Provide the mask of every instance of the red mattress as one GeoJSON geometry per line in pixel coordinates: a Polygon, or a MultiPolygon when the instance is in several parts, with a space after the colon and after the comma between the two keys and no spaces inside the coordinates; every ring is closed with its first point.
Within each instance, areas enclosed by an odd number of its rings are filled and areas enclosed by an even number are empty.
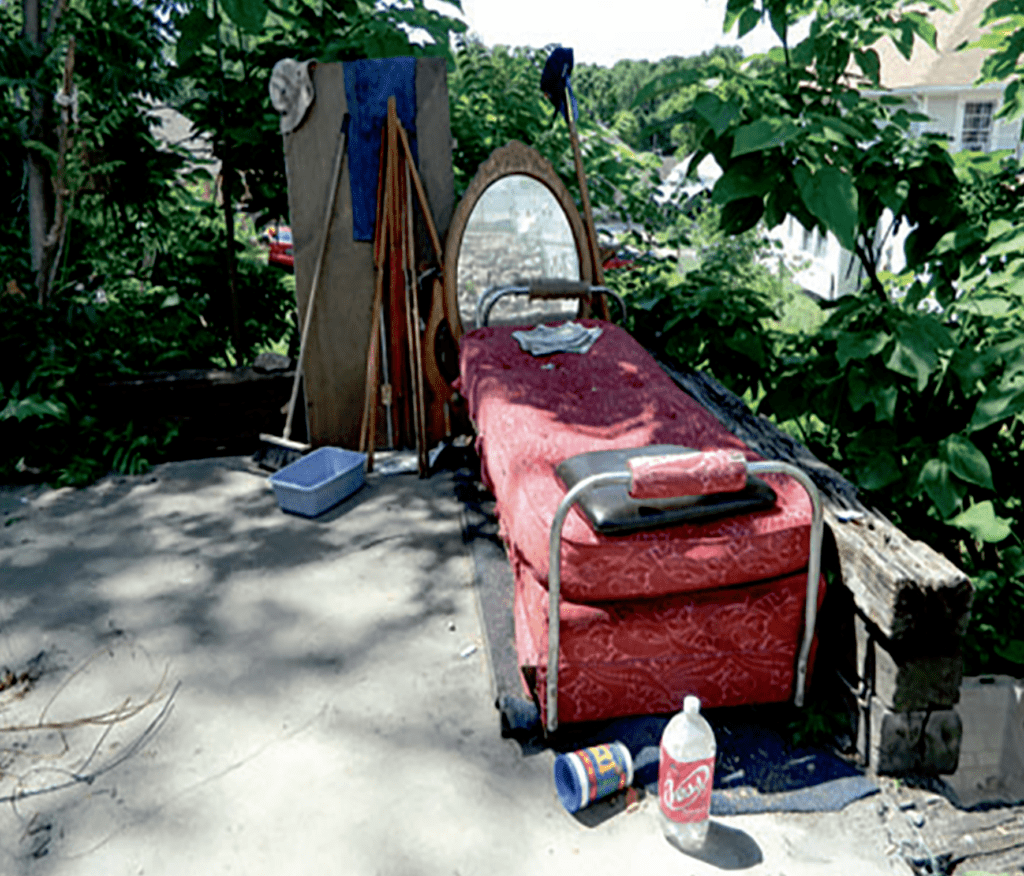
{"type": "MultiPolygon", "coordinates": [[[[590,721],[625,715],[679,711],[685,694],[698,695],[704,708],[787,701],[792,696],[795,660],[803,626],[807,576],[804,572],[753,585],[647,600],[590,604],[560,602],[559,722],[590,721]]],[[[520,663],[534,683],[542,718],[546,722],[548,591],[527,568],[517,567],[514,608],[517,651],[520,663]]],[[[825,589],[823,579],[819,586],[819,605],[825,589]]]]}
{"type": "MultiPolygon", "coordinates": [[[[701,524],[687,524],[624,536],[596,534],[577,506],[567,518],[562,541],[558,722],[590,721],[624,715],[676,711],[686,694],[696,693],[706,707],[785,701],[792,695],[797,654],[803,628],[812,505],[801,485],[787,476],[767,475],[779,499],[772,509],[701,524]]],[[[537,359],[521,351],[509,327],[484,328],[465,335],[461,345],[461,387],[477,430],[483,477],[497,500],[497,511],[515,578],[515,634],[520,667],[546,721],[548,606],[547,581],[550,525],[565,489],[553,470],[559,462],[583,452],[663,444],[684,445],[698,450],[737,449],[750,460],[760,459],[675,384],[625,331],[611,324],[583,321],[605,330],[587,354],[558,354],[537,359]]]]}
{"type": "MultiPolygon", "coordinates": [[[[743,450],[748,460],[759,459],[697,402],[681,391],[627,332],[611,324],[585,320],[584,325],[601,325],[605,331],[586,355],[568,353],[536,358],[521,351],[509,327],[482,328],[468,334],[461,341],[461,388],[477,431],[484,480],[496,497],[503,538],[517,561],[527,566],[538,581],[547,581],[549,531],[554,512],[565,491],[553,468],[562,460],[586,451],[664,444],[684,445],[702,451],[722,448],[743,450]]],[[[722,587],[780,577],[806,567],[812,506],[802,487],[790,477],[770,474],[764,478],[779,496],[773,509],[702,524],[688,524],[626,536],[596,534],[577,507],[569,514],[563,533],[562,596],[570,601],[583,603],[661,596],[722,587]]]]}

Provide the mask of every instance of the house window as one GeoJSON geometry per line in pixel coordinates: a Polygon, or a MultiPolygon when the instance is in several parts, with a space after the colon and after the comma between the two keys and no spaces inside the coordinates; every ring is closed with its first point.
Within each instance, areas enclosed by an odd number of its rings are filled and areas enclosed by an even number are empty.
{"type": "Polygon", "coordinates": [[[969,102],[965,104],[961,144],[963,149],[987,152],[990,147],[992,128],[992,119],[994,107],[994,102],[969,102]]]}
{"type": "Polygon", "coordinates": [[[806,252],[810,251],[812,247],[812,229],[804,228],[802,230],[802,236],[801,249],[806,252]]]}
{"type": "Polygon", "coordinates": [[[826,256],[827,252],[827,232],[823,232],[819,229],[817,233],[816,249],[815,253],[817,257],[822,258],[826,256]]]}

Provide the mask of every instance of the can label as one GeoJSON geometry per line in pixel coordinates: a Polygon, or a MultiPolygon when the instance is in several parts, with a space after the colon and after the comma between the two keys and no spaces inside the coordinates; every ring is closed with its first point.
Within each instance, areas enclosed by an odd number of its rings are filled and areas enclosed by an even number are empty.
{"type": "Polygon", "coordinates": [[[659,776],[659,797],[661,809],[667,818],[678,823],[692,823],[706,819],[709,813],[714,771],[715,757],[696,761],[682,762],[672,759],[662,744],[660,751],[659,776]]]}
{"type": "Polygon", "coordinates": [[[613,744],[605,744],[591,747],[575,752],[585,772],[587,779],[587,796],[590,802],[625,787],[627,783],[627,771],[624,746],[613,744]]]}

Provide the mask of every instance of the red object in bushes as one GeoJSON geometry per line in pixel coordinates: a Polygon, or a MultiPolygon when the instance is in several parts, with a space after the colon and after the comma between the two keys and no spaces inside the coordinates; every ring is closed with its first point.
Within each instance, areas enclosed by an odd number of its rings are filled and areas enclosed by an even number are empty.
{"type": "Polygon", "coordinates": [[[634,260],[630,259],[625,259],[616,254],[604,261],[602,265],[604,271],[613,270],[623,268],[635,268],[634,260]]]}
{"type": "Polygon", "coordinates": [[[277,265],[288,270],[294,270],[294,263],[293,240],[291,230],[288,226],[280,226],[275,233],[268,233],[270,244],[268,259],[269,265],[277,265]]]}

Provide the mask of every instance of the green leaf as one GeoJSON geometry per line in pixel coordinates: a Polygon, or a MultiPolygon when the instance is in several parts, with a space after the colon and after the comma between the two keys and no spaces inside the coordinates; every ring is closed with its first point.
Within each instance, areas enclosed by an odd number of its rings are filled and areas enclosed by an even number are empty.
{"type": "Polygon", "coordinates": [[[932,500],[943,518],[947,517],[955,511],[961,499],[961,495],[949,479],[949,465],[936,457],[927,461],[923,467],[919,476],[919,482],[932,500]]]}
{"type": "Polygon", "coordinates": [[[891,339],[891,335],[883,331],[866,331],[862,332],[845,332],[839,335],[837,342],[837,359],[841,368],[845,368],[846,364],[852,359],[863,359],[880,352],[891,339]]]}
{"type": "Polygon", "coordinates": [[[906,12],[903,17],[910,22],[915,32],[934,50],[936,49],[937,32],[935,26],[925,18],[923,14],[915,12],[906,12]]]}
{"type": "Polygon", "coordinates": [[[989,543],[999,543],[1008,537],[1011,531],[1008,520],[996,516],[992,502],[987,500],[980,503],[976,503],[956,516],[946,521],[948,525],[967,530],[977,540],[989,543]]]}
{"type": "Polygon", "coordinates": [[[983,379],[989,368],[997,358],[997,354],[993,351],[978,352],[972,349],[962,348],[956,351],[950,361],[950,370],[959,378],[963,394],[969,397],[978,391],[978,383],[983,379]]]}
{"type": "Polygon", "coordinates": [[[992,221],[988,226],[985,235],[985,240],[995,240],[1010,232],[1012,232],[1015,228],[1014,224],[1006,219],[999,218],[992,221]]]}
{"type": "Polygon", "coordinates": [[[878,194],[883,204],[891,211],[897,215],[902,208],[910,191],[910,185],[909,181],[904,179],[891,186],[888,183],[880,187],[878,194]]]}
{"type": "Polygon", "coordinates": [[[866,77],[873,83],[877,85],[880,81],[880,62],[877,52],[873,49],[868,49],[863,51],[857,50],[854,54],[856,62],[866,77]]]}
{"type": "Polygon", "coordinates": [[[1006,254],[1019,254],[1024,248],[1024,229],[1001,236],[989,247],[985,250],[985,254],[990,257],[994,257],[1006,254]]]}
{"type": "Polygon", "coordinates": [[[767,0],[764,4],[768,11],[771,25],[776,34],[783,43],[786,43],[789,19],[785,0],[767,0]]]}
{"type": "Polygon", "coordinates": [[[1004,388],[998,385],[991,385],[978,402],[968,427],[968,431],[976,431],[1014,415],[1024,410],[1024,389],[1013,387],[1004,388]]]}
{"type": "Polygon", "coordinates": [[[64,404],[47,399],[42,399],[38,394],[29,397],[20,399],[14,398],[10,399],[4,409],[0,411],[0,422],[9,419],[15,419],[21,421],[31,417],[45,418],[66,419],[68,410],[64,404]]]}
{"type": "Polygon", "coordinates": [[[264,0],[219,0],[220,6],[231,21],[241,29],[254,34],[261,33],[269,10],[264,0]]]}
{"type": "Polygon", "coordinates": [[[751,31],[760,22],[760,15],[757,9],[753,7],[748,7],[740,14],[737,38],[741,38],[751,31]]]}
{"type": "Polygon", "coordinates": [[[849,399],[851,408],[856,412],[869,404],[874,404],[876,421],[880,422],[893,420],[898,393],[898,386],[881,383],[876,379],[872,381],[861,368],[854,368],[849,374],[849,399]]]}
{"type": "Polygon", "coordinates": [[[730,201],[721,209],[719,225],[722,230],[731,235],[738,235],[754,227],[764,214],[764,204],[761,197],[749,197],[730,201]]]}
{"type": "Polygon", "coordinates": [[[712,199],[714,203],[723,205],[735,200],[762,196],[772,189],[774,179],[772,175],[764,173],[759,164],[743,161],[732,163],[729,168],[717,181],[712,192],[712,199]]]}
{"type": "Polygon", "coordinates": [[[841,119],[829,116],[823,116],[815,115],[811,117],[824,126],[830,129],[846,136],[855,141],[869,139],[871,135],[867,135],[861,130],[841,119]]]}
{"type": "Polygon", "coordinates": [[[857,485],[865,490],[875,490],[880,489],[900,479],[901,475],[901,468],[892,454],[884,451],[872,457],[856,469],[857,485]]]}
{"type": "Polygon", "coordinates": [[[952,231],[944,234],[937,244],[935,249],[936,255],[954,251],[961,252],[986,237],[984,231],[973,223],[965,222],[952,231]]]}
{"type": "Polygon", "coordinates": [[[684,68],[657,77],[649,81],[641,87],[629,106],[635,108],[666,93],[697,84],[703,79],[700,70],[689,68],[684,68]]]}
{"type": "Polygon", "coordinates": [[[715,94],[708,92],[704,92],[697,96],[693,105],[696,112],[707,121],[717,136],[721,136],[740,115],[739,109],[730,102],[724,101],[715,94]]]}
{"type": "Polygon", "coordinates": [[[793,170],[793,175],[802,199],[808,211],[833,233],[844,247],[850,251],[854,251],[858,214],[858,196],[849,175],[830,165],[822,167],[812,174],[804,164],[798,164],[793,170]]]}
{"type": "Polygon", "coordinates": [[[814,60],[814,40],[808,37],[803,40],[791,49],[791,62],[798,66],[806,67],[811,66],[814,60]]]}
{"type": "Polygon", "coordinates": [[[991,317],[1005,316],[1014,307],[1014,303],[1007,296],[996,295],[973,294],[964,297],[957,301],[957,308],[969,311],[980,316],[991,317]]]}
{"type": "MultiPolygon", "coordinates": [[[[1011,662],[1018,664],[1024,664],[1024,640],[1016,639],[1011,639],[1004,645],[996,645],[994,649],[998,655],[1011,662]]],[[[981,871],[973,871],[973,876],[990,876],[990,874],[986,874],[981,871]]],[[[972,873],[968,873],[967,876],[972,876],[972,873]]]]}
{"type": "Polygon", "coordinates": [[[801,130],[797,125],[787,119],[761,119],[750,124],[739,127],[734,133],[733,149],[731,154],[732,158],[749,153],[776,147],[800,134],[801,130]]]}
{"type": "Polygon", "coordinates": [[[966,437],[958,434],[949,436],[943,443],[943,449],[951,470],[953,474],[965,481],[994,491],[990,464],[984,454],[966,437]]]}
{"type": "Polygon", "coordinates": [[[910,60],[913,48],[914,28],[911,22],[904,20],[897,23],[897,28],[899,32],[899,36],[891,32],[890,35],[896,47],[908,62],[910,60]]]}
{"type": "Polygon", "coordinates": [[[908,322],[903,323],[897,327],[897,342],[890,358],[886,365],[892,371],[916,379],[918,392],[923,391],[930,375],[938,363],[938,351],[952,347],[954,342],[948,331],[933,317],[926,315],[908,322]]]}
{"type": "Polygon", "coordinates": [[[217,25],[216,21],[205,14],[204,8],[197,7],[192,9],[181,21],[179,27],[179,35],[175,46],[176,62],[180,66],[192,57],[212,35],[216,33],[217,25]]]}

